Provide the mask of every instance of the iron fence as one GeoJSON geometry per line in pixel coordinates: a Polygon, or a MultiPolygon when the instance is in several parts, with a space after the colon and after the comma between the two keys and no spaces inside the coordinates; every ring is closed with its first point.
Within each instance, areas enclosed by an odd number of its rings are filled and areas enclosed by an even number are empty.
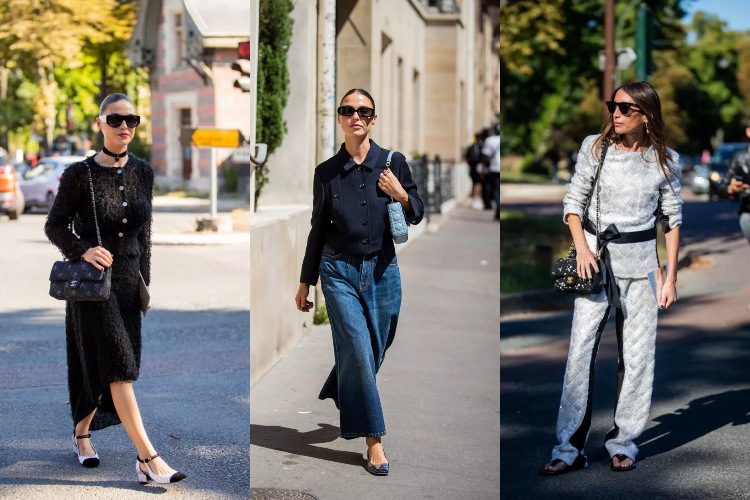
{"type": "Polygon", "coordinates": [[[431,161],[426,155],[421,158],[409,161],[409,165],[413,179],[417,185],[418,191],[425,206],[425,215],[441,213],[441,206],[447,201],[453,199],[453,166],[452,162],[447,162],[443,163],[439,156],[435,156],[431,161]]]}

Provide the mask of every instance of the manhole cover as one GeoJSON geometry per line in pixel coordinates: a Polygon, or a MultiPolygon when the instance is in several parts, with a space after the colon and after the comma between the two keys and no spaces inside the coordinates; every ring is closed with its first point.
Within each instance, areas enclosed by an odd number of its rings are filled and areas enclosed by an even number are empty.
{"type": "Polygon", "coordinates": [[[250,500],[319,500],[318,498],[310,494],[298,491],[284,489],[268,488],[250,488],[250,500]]]}

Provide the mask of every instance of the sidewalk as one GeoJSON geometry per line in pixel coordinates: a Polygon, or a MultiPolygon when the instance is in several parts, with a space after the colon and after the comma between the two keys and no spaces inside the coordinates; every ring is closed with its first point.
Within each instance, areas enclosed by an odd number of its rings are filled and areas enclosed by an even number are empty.
{"type": "Polygon", "coordinates": [[[188,197],[183,198],[160,195],[154,197],[153,203],[154,211],[152,244],[157,245],[228,245],[249,243],[249,203],[243,199],[219,198],[217,202],[217,211],[220,219],[232,220],[233,230],[224,232],[196,232],[196,218],[208,217],[210,213],[210,203],[208,199],[188,197]]]}
{"type": "Polygon", "coordinates": [[[498,320],[499,284],[499,225],[492,221],[492,213],[457,208],[437,233],[427,232],[398,255],[404,295],[398,333],[377,378],[389,435],[382,439],[392,467],[389,477],[373,477],[364,470],[364,439],[346,440],[338,439],[338,412],[330,400],[320,401],[316,397],[334,361],[330,327],[318,326],[285,356],[251,391],[251,488],[274,488],[306,492],[322,500],[375,499],[411,500],[424,498],[494,500],[499,497],[499,365],[498,320]]]}

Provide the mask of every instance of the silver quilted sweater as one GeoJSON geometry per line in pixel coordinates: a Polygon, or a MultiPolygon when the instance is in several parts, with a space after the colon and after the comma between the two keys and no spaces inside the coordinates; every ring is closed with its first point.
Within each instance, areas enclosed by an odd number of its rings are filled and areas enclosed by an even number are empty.
{"type": "MultiPolygon", "coordinates": [[[[601,174],[601,193],[600,230],[614,223],[620,233],[644,230],[653,227],[655,223],[655,211],[660,200],[663,214],[668,216],[670,229],[682,223],[682,200],[680,196],[680,170],[677,153],[669,149],[673,162],[670,166],[673,174],[668,182],[658,165],[653,147],[644,153],[619,151],[612,144],[608,150],[601,174]]],[[[568,186],[568,191],[563,201],[564,207],[563,218],[567,225],[567,214],[582,215],[598,164],[598,151],[594,154],[591,148],[598,135],[591,135],[582,142],[574,174],[568,186]]],[[[658,266],[654,240],[638,243],[620,244],[612,243],[608,244],[614,276],[625,278],[642,278],[658,266]]],[[[596,193],[595,191],[589,209],[589,219],[596,224],[596,193]]],[[[596,247],[596,238],[586,231],[586,240],[593,251],[596,247]]]]}

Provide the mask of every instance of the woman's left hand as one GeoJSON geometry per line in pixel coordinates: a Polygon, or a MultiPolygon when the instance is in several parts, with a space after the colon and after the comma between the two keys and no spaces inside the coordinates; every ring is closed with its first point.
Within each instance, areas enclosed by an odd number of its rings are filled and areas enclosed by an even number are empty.
{"type": "Polygon", "coordinates": [[[379,175],[378,186],[385,194],[399,201],[408,200],[408,196],[406,192],[399,181],[389,168],[379,175]]]}
{"type": "Polygon", "coordinates": [[[667,279],[664,284],[661,291],[659,303],[659,308],[667,309],[677,301],[676,288],[675,284],[676,280],[667,279]]]}

